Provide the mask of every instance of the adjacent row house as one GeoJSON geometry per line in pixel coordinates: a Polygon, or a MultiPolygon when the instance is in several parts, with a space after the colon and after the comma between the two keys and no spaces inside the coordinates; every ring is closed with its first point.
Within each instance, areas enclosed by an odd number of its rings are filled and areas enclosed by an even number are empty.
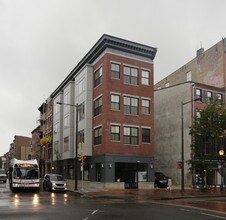
{"type": "Polygon", "coordinates": [[[17,158],[22,160],[26,160],[31,159],[31,154],[32,156],[31,149],[31,138],[29,137],[17,135],[15,135],[14,138],[13,142],[10,145],[10,147],[8,157],[9,160],[13,158],[17,158]]]}
{"type": "MultiPolygon", "coordinates": [[[[193,123],[194,117],[199,115],[200,110],[204,108],[210,101],[218,100],[225,104],[226,62],[226,39],[224,38],[206,51],[202,48],[197,51],[196,57],[171,74],[166,77],[159,82],[155,84],[155,114],[155,145],[156,153],[155,158],[156,170],[159,170],[172,177],[175,184],[189,186],[193,186],[197,187],[199,183],[199,174],[195,173],[192,174],[189,170],[189,160],[198,158],[193,147],[200,148],[196,139],[189,134],[190,128],[193,123]]],[[[226,142],[224,141],[218,146],[204,146],[202,156],[215,155],[214,160],[209,161],[212,167],[206,174],[205,184],[212,185],[219,185],[223,181],[225,184],[225,155],[219,155],[219,150],[226,152],[226,142]]]]}

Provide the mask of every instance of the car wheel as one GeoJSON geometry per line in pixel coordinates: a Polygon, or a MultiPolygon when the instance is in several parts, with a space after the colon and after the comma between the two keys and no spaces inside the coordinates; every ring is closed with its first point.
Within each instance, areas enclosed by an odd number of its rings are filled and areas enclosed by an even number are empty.
{"type": "Polygon", "coordinates": [[[46,189],[46,191],[50,192],[50,188],[47,184],[46,189]]]}

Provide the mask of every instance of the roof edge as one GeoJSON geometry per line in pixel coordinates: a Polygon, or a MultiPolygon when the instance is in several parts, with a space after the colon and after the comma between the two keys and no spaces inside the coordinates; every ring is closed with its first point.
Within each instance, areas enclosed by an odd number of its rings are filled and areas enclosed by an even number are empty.
{"type": "Polygon", "coordinates": [[[74,79],[73,78],[76,74],[83,66],[87,64],[91,64],[106,48],[111,48],[126,52],[137,55],[145,57],[151,59],[149,60],[154,60],[155,56],[157,52],[157,48],[138,43],[127,40],[109,35],[105,34],[104,33],[101,37],[94,45],[89,51],[75,67],[70,73],[49,97],[54,98],[70,80],[74,79]]]}

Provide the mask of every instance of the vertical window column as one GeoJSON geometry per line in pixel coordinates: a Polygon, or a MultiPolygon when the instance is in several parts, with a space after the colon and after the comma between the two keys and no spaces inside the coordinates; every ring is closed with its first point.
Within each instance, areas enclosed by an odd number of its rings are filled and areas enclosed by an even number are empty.
{"type": "Polygon", "coordinates": [[[120,65],[119,64],[111,63],[111,78],[114,79],[120,79],[120,65]]]}
{"type": "Polygon", "coordinates": [[[94,87],[96,87],[102,83],[102,67],[101,67],[95,72],[94,77],[94,87]]]}
{"type": "Polygon", "coordinates": [[[118,125],[111,125],[111,140],[114,141],[120,141],[120,126],[118,125]]]}
{"type": "Polygon", "coordinates": [[[142,85],[150,85],[150,72],[146,70],[142,70],[142,76],[141,81],[142,85]]]}
{"type": "Polygon", "coordinates": [[[97,127],[99,128],[94,129],[94,145],[97,145],[102,144],[102,127],[97,127]]]}
{"type": "Polygon", "coordinates": [[[102,113],[102,97],[99,98],[94,101],[94,116],[96,116],[102,113]]]}
{"type": "Polygon", "coordinates": [[[111,110],[120,110],[120,96],[119,95],[111,94],[111,110]]]}

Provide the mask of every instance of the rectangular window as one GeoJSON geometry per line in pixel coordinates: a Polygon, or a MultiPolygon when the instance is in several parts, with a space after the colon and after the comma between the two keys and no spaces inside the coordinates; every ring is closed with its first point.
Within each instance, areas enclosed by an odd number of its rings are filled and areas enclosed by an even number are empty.
{"type": "Polygon", "coordinates": [[[58,100],[54,105],[54,112],[56,115],[59,111],[60,106],[59,108],[59,106],[61,105],[57,104],[58,100]]]}
{"type": "MultiPolygon", "coordinates": [[[[64,97],[64,101],[63,102],[67,104],[69,104],[69,92],[67,91],[65,91],[64,97]]],[[[64,111],[64,113],[69,111],[69,106],[67,105],[63,105],[64,111]]]]}
{"type": "Polygon", "coordinates": [[[58,121],[54,123],[54,133],[58,133],[59,131],[59,122],[58,121]]]}
{"type": "Polygon", "coordinates": [[[165,87],[169,87],[170,85],[170,83],[168,81],[166,84],[165,82],[165,87]]]}
{"type": "Polygon", "coordinates": [[[201,99],[202,97],[202,90],[201,89],[197,89],[196,87],[195,92],[195,97],[196,99],[199,98],[201,99]]]}
{"type": "Polygon", "coordinates": [[[85,78],[82,78],[78,83],[78,95],[80,95],[84,90],[85,92],[85,78]]]}
{"type": "Polygon", "coordinates": [[[102,144],[102,127],[101,127],[94,129],[94,145],[97,145],[102,144]]]}
{"type": "Polygon", "coordinates": [[[142,128],[142,143],[150,143],[150,129],[146,128],[142,128]]]}
{"type": "Polygon", "coordinates": [[[67,91],[65,91],[64,97],[64,101],[63,102],[67,104],[69,104],[69,92],[67,91]]]}
{"type": "Polygon", "coordinates": [[[111,78],[116,79],[120,79],[120,65],[119,64],[111,63],[111,78]]]}
{"type": "Polygon", "coordinates": [[[138,128],[130,127],[124,127],[124,144],[138,145],[138,128]]]}
{"type": "Polygon", "coordinates": [[[149,85],[150,83],[150,72],[146,70],[142,70],[142,77],[141,81],[142,85],[149,85]]]}
{"type": "Polygon", "coordinates": [[[200,118],[201,117],[201,113],[199,109],[197,109],[196,108],[195,113],[196,118],[200,118]]]}
{"type": "Polygon", "coordinates": [[[220,101],[223,101],[223,94],[218,93],[217,95],[217,99],[220,101]]]}
{"type": "Polygon", "coordinates": [[[125,84],[138,85],[138,69],[130,67],[125,66],[124,69],[124,82],[125,84]]]}
{"type": "Polygon", "coordinates": [[[85,141],[84,136],[84,130],[80,130],[79,132],[78,130],[78,143],[84,143],[84,139],[85,141]]]}
{"type": "Polygon", "coordinates": [[[138,115],[138,98],[128,97],[125,96],[124,99],[124,113],[127,114],[138,115]]]}
{"type": "Polygon", "coordinates": [[[69,150],[69,137],[65,137],[64,140],[64,152],[70,151],[69,150]]]}
{"type": "Polygon", "coordinates": [[[94,116],[96,116],[102,113],[102,97],[98,98],[98,99],[94,101],[94,116]]]}
{"type": "Polygon", "coordinates": [[[85,106],[84,102],[79,105],[78,106],[78,119],[79,121],[84,119],[85,117],[85,106]]]}
{"type": "Polygon", "coordinates": [[[150,100],[142,99],[142,114],[150,114],[150,100]]]}
{"type": "Polygon", "coordinates": [[[64,117],[64,128],[70,127],[69,126],[69,114],[66,114],[64,117]]]}
{"type": "Polygon", "coordinates": [[[207,99],[209,103],[211,101],[213,97],[213,93],[209,91],[207,91],[207,99]]]}
{"type": "Polygon", "coordinates": [[[95,72],[94,77],[94,87],[96,87],[102,83],[102,67],[100,68],[95,72]]]}
{"type": "Polygon", "coordinates": [[[59,153],[58,145],[58,141],[55,141],[54,144],[54,152],[55,154],[59,153]]]}
{"type": "Polygon", "coordinates": [[[111,140],[114,141],[120,141],[120,126],[116,125],[111,125],[111,140]]]}
{"type": "Polygon", "coordinates": [[[118,95],[111,94],[111,110],[120,110],[120,96],[118,95]]]}
{"type": "Polygon", "coordinates": [[[192,76],[191,71],[187,72],[186,75],[187,81],[191,81],[192,80],[192,76]]]}

